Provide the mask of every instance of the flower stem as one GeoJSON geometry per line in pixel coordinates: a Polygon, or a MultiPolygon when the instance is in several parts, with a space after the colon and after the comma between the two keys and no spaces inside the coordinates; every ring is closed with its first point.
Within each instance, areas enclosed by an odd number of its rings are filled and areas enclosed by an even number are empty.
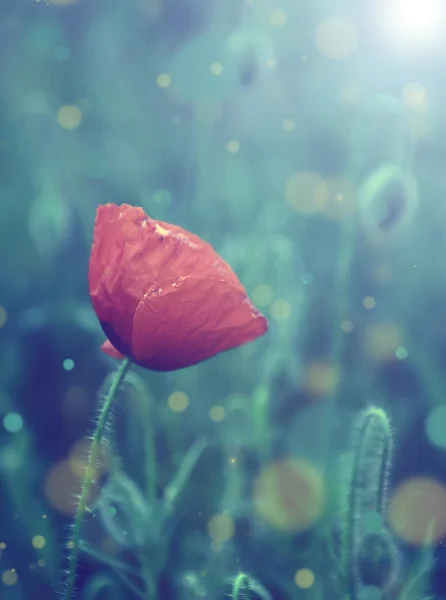
{"type": "Polygon", "coordinates": [[[86,511],[90,492],[94,479],[96,468],[96,463],[100,446],[113,402],[117,392],[123,381],[127,372],[131,365],[131,361],[127,358],[125,358],[116,372],[113,378],[109,389],[103,401],[89,451],[87,463],[81,485],[81,491],[77,507],[69,553],[66,586],[63,596],[65,600],[72,600],[74,592],[82,522],[86,511]]]}

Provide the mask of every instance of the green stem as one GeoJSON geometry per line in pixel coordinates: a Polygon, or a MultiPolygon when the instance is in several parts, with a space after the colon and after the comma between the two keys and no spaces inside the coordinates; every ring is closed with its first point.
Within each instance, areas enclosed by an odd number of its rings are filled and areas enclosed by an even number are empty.
{"type": "Polygon", "coordinates": [[[156,577],[152,571],[151,567],[150,562],[147,557],[144,557],[141,564],[142,571],[145,587],[145,591],[147,595],[147,600],[157,600],[158,596],[157,594],[156,577]]]}
{"type": "Polygon", "coordinates": [[[91,487],[94,481],[96,466],[100,445],[103,439],[103,435],[116,394],[124,379],[127,372],[131,365],[130,359],[125,358],[116,372],[109,389],[103,401],[89,451],[87,464],[81,485],[81,492],[76,512],[70,549],[68,560],[66,587],[64,594],[64,600],[72,600],[74,591],[82,522],[87,508],[91,487]]]}
{"type": "Polygon", "coordinates": [[[148,398],[144,398],[142,404],[144,431],[144,438],[143,442],[144,448],[144,460],[146,492],[148,500],[150,506],[154,506],[156,499],[157,476],[156,469],[155,444],[154,437],[154,432],[152,424],[153,420],[153,416],[148,408],[147,403],[152,400],[148,398]]]}

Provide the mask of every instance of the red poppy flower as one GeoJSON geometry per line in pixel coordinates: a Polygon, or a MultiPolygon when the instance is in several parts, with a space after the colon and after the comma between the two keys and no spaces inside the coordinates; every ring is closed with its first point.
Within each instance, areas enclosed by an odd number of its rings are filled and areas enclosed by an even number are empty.
{"type": "Polygon", "coordinates": [[[108,340],[101,348],[108,354],[115,357],[128,356],[139,365],[153,370],[164,371],[179,369],[198,363],[219,353],[251,341],[267,332],[267,321],[250,302],[245,290],[230,267],[209,244],[181,227],[150,219],[141,208],[125,205],[108,204],[97,209],[89,270],[89,287],[92,304],[108,340]]]}

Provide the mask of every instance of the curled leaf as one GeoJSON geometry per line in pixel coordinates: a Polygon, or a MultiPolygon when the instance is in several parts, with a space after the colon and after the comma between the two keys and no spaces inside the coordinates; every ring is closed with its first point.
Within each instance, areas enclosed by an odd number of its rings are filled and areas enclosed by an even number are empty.
{"type": "Polygon", "coordinates": [[[119,592],[119,588],[116,581],[111,577],[103,572],[90,578],[85,587],[82,594],[82,600],[120,600],[121,596],[119,592]]]}
{"type": "Polygon", "coordinates": [[[102,490],[95,507],[98,511],[108,534],[123,548],[140,548],[145,546],[151,538],[160,538],[159,520],[153,518],[153,510],[143,496],[137,485],[121,470],[116,470],[102,490]]]}
{"type": "Polygon", "coordinates": [[[186,453],[180,466],[175,476],[165,489],[164,494],[164,502],[166,515],[171,515],[177,503],[178,498],[190,477],[191,473],[198,461],[207,444],[204,438],[200,438],[193,443],[193,444],[186,453]]]}

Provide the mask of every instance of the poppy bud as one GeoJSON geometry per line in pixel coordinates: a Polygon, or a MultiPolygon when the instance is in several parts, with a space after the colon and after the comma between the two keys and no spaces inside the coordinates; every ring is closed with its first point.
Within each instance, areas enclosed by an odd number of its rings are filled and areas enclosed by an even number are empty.
{"type": "Polygon", "coordinates": [[[367,231],[373,236],[382,237],[402,227],[411,221],[416,210],[418,198],[418,190],[417,183],[412,173],[392,164],[383,164],[370,174],[361,186],[359,197],[361,218],[367,231]]]}
{"type": "Polygon", "coordinates": [[[398,556],[396,546],[389,532],[383,529],[380,532],[366,534],[363,539],[357,555],[357,565],[359,580],[365,585],[371,585],[383,589],[387,588],[393,581],[397,572],[398,556]]]}
{"type": "Polygon", "coordinates": [[[379,585],[388,586],[396,573],[397,566],[396,562],[397,556],[391,541],[383,525],[387,509],[387,491],[389,474],[392,463],[393,437],[389,417],[382,408],[371,406],[360,412],[355,421],[350,460],[345,463],[349,470],[341,487],[342,496],[341,535],[341,558],[344,572],[352,591],[352,596],[358,596],[365,585],[379,585]],[[370,518],[381,522],[378,529],[375,523],[370,524],[370,518]]]}
{"type": "Polygon", "coordinates": [[[227,43],[227,47],[231,56],[236,62],[238,66],[238,74],[239,82],[243,87],[250,88],[255,84],[265,81],[267,77],[271,77],[271,68],[267,66],[269,61],[273,61],[275,57],[275,51],[274,46],[268,34],[259,30],[259,28],[247,26],[236,29],[228,38],[227,43]]]}
{"type": "Polygon", "coordinates": [[[109,342],[101,349],[117,358],[127,356],[139,365],[153,370],[164,371],[179,369],[196,364],[219,353],[254,340],[267,332],[267,321],[251,303],[244,288],[230,267],[207,242],[180,227],[151,219],[139,208],[126,205],[108,204],[97,208],[89,270],[89,287],[92,304],[109,342]]]}
{"type": "Polygon", "coordinates": [[[257,598],[260,600],[271,600],[271,596],[264,586],[253,577],[241,571],[237,576],[234,577],[232,584],[232,590],[230,598],[233,600],[241,600],[244,598],[257,598]]]}

